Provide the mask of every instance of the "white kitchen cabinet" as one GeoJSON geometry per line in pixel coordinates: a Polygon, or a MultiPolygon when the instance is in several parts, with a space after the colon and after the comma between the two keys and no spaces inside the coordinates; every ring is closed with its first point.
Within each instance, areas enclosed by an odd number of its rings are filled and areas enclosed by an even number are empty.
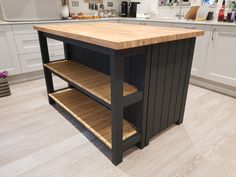
{"type": "Polygon", "coordinates": [[[207,59],[207,53],[209,45],[210,37],[211,39],[211,34],[212,26],[206,25],[185,24],[184,24],[173,23],[173,27],[179,28],[194,29],[204,30],[205,32],[204,36],[201,36],[197,37],[195,45],[195,47],[193,61],[191,74],[195,76],[202,77],[203,77],[204,73],[205,64],[207,59]]]}
{"type": "Polygon", "coordinates": [[[0,71],[8,71],[9,73],[9,75],[13,75],[17,74],[21,72],[20,64],[18,56],[16,47],[13,33],[10,25],[1,25],[0,28],[0,55],[1,53],[0,60],[0,71]]]}
{"type": "MultiPolygon", "coordinates": [[[[24,33],[26,34],[19,34],[15,35],[15,38],[18,51],[19,54],[24,54],[37,52],[38,53],[40,52],[40,48],[39,44],[38,35],[36,34],[30,34],[24,33]]],[[[49,39],[48,38],[48,43],[49,51],[58,50],[63,50],[63,43],[55,40],[49,39]]]]}
{"type": "MultiPolygon", "coordinates": [[[[24,54],[31,53],[40,52],[40,48],[39,44],[38,35],[36,30],[33,30],[33,25],[36,25],[34,24],[30,25],[15,25],[13,26],[13,30],[15,38],[18,51],[19,54],[24,54]]],[[[58,50],[63,50],[63,44],[62,42],[50,39],[48,39],[48,43],[49,51],[58,50]]]]}
{"type": "MultiPolygon", "coordinates": [[[[40,52],[40,48],[37,31],[33,30],[33,25],[35,25],[36,24],[32,24],[28,25],[14,25],[13,28],[14,35],[18,52],[21,65],[22,69],[22,73],[24,73],[41,70],[43,69],[42,65],[42,61],[40,52]]],[[[48,39],[48,45],[50,58],[51,60],[64,59],[64,52],[63,43],[59,41],[48,39]]]]}
{"type": "MultiPolygon", "coordinates": [[[[28,54],[20,55],[20,60],[22,68],[22,73],[32,72],[35,71],[42,70],[43,68],[42,62],[41,55],[40,53],[32,53],[28,54]]],[[[51,51],[49,52],[50,60],[53,61],[61,59],[65,58],[64,57],[64,51],[62,50],[54,50],[56,51],[51,51]]]]}
{"type": "Polygon", "coordinates": [[[211,80],[232,86],[236,87],[236,56],[235,52],[236,46],[236,27],[215,26],[212,31],[212,35],[208,51],[205,73],[204,77],[207,79],[211,80]]]}

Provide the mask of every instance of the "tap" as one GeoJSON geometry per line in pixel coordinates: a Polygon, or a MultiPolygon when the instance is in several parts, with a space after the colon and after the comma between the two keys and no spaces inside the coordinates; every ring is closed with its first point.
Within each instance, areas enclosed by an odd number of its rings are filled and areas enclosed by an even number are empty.
{"type": "Polygon", "coordinates": [[[179,0],[179,11],[176,15],[177,18],[178,16],[178,19],[182,19],[180,18],[185,16],[182,14],[182,10],[183,4],[182,5],[183,0],[179,0]]]}

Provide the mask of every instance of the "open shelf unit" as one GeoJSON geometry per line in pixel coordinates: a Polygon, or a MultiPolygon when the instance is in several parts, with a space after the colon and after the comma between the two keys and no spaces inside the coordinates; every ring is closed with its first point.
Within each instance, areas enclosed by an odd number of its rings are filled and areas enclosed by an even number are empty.
{"type": "Polygon", "coordinates": [[[144,89],[148,89],[147,75],[147,68],[150,58],[146,53],[146,47],[123,50],[115,50],[62,37],[49,34],[43,32],[39,32],[39,39],[42,57],[46,85],[48,96],[48,100],[51,105],[57,103],[63,109],[73,116],[80,123],[86,128],[106,146],[111,149],[112,162],[115,166],[122,162],[124,151],[136,145],[140,148],[145,147],[145,139],[146,117],[144,105],[146,105],[147,97],[144,93],[144,89]],[[63,41],[64,45],[65,59],[51,62],[48,49],[47,38],[63,41]],[[60,90],[55,90],[52,76],[53,74],[62,79],[68,83],[68,87],[60,90]],[[147,63],[142,57],[147,57],[147,63]],[[140,67],[136,66],[137,60],[140,67]],[[135,75],[138,71],[139,75],[135,75]],[[137,78],[141,75],[141,79],[137,78]],[[135,55],[135,58],[130,57],[135,55]]]}
{"type": "MultiPolygon", "coordinates": [[[[82,92],[85,93],[89,93],[91,96],[96,98],[99,102],[103,104],[103,103],[108,107],[110,108],[111,102],[111,85],[110,80],[111,80],[110,76],[95,70],[72,60],[59,60],[61,61],[51,62],[43,65],[48,69],[48,70],[61,78],[66,81],[71,83],[71,84],[82,92]]],[[[123,88],[123,96],[126,97],[124,96],[136,95],[136,100],[134,100],[134,102],[138,101],[142,99],[142,94],[138,91],[137,87],[136,87],[125,82],[124,81],[123,88]]]]}
{"type": "MultiPolygon", "coordinates": [[[[58,104],[69,113],[83,125],[91,132],[108,147],[112,150],[111,135],[111,111],[85,95],[78,91],[74,89],[65,89],[48,95],[58,104]]],[[[133,125],[124,119],[123,120],[123,140],[127,139],[138,132],[135,129],[134,125],[133,125]]]]}
{"type": "MultiPolygon", "coordinates": [[[[55,61],[44,64],[44,68],[50,72],[61,78],[67,82],[73,85],[73,88],[68,88],[50,93],[49,92],[49,97],[59,105],[76,119],[110,149],[112,149],[112,111],[108,108],[111,104],[111,78],[110,76],[79,63],[79,62],[71,60],[58,60],[60,61],[55,61]],[[108,106],[106,107],[99,103],[101,101],[105,102],[108,106]],[[92,98],[83,93],[89,93],[92,98]],[[94,95],[96,99],[92,99],[94,95]]],[[[129,146],[129,139],[136,135],[136,139],[140,138],[140,136],[134,125],[129,122],[125,119],[123,119],[123,132],[124,150],[129,146]]],[[[137,100],[141,99],[142,95],[135,86],[134,86],[125,82],[123,84],[123,94],[124,98],[129,97],[136,94],[137,100]]]]}

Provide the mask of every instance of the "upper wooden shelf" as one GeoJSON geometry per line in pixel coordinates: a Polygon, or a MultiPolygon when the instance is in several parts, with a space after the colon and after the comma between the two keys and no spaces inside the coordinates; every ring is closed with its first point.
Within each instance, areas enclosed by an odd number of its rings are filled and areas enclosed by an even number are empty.
{"type": "MultiPolygon", "coordinates": [[[[110,76],[90,68],[71,60],[64,60],[62,61],[54,62],[43,65],[50,70],[66,79],[75,84],[88,91],[100,99],[108,103],[109,104],[111,104],[111,83],[110,85],[111,80],[110,76]]],[[[126,96],[133,93],[137,92],[137,88],[129,84],[124,82],[123,87],[123,95],[126,96]]]]}
{"type": "Polygon", "coordinates": [[[96,23],[92,23],[68,24],[59,24],[34,26],[34,29],[39,31],[56,35],[68,38],[93,44],[104,47],[113,49],[118,50],[137,47],[155,44],[165,42],[179,40],[203,35],[205,31],[199,30],[186,29],[174,28],[161,27],[153,26],[148,26],[128,24],[113,23],[105,22],[100,22],[96,23]]]}

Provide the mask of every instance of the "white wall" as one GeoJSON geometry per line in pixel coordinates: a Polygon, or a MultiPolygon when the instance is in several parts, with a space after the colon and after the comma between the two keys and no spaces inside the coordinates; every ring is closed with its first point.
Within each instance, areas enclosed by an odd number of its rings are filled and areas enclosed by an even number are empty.
{"type": "Polygon", "coordinates": [[[144,11],[148,12],[148,11],[152,13],[153,13],[157,10],[158,4],[158,0],[141,0],[142,8],[143,6],[144,11]]]}
{"type": "MultiPolygon", "coordinates": [[[[175,18],[175,17],[179,10],[179,7],[167,6],[159,6],[158,8],[158,0],[134,0],[132,1],[137,1],[141,2],[143,11],[145,13],[151,13],[153,17],[162,17],[175,18]]],[[[212,11],[216,11],[215,12],[214,16],[216,17],[221,6],[223,0],[217,0],[219,1],[217,6],[218,8],[211,7],[212,11]]],[[[201,0],[191,0],[191,4],[194,5],[201,5],[201,0]]],[[[185,15],[189,9],[189,7],[187,7],[183,6],[183,7],[182,11],[185,15]]]]}

